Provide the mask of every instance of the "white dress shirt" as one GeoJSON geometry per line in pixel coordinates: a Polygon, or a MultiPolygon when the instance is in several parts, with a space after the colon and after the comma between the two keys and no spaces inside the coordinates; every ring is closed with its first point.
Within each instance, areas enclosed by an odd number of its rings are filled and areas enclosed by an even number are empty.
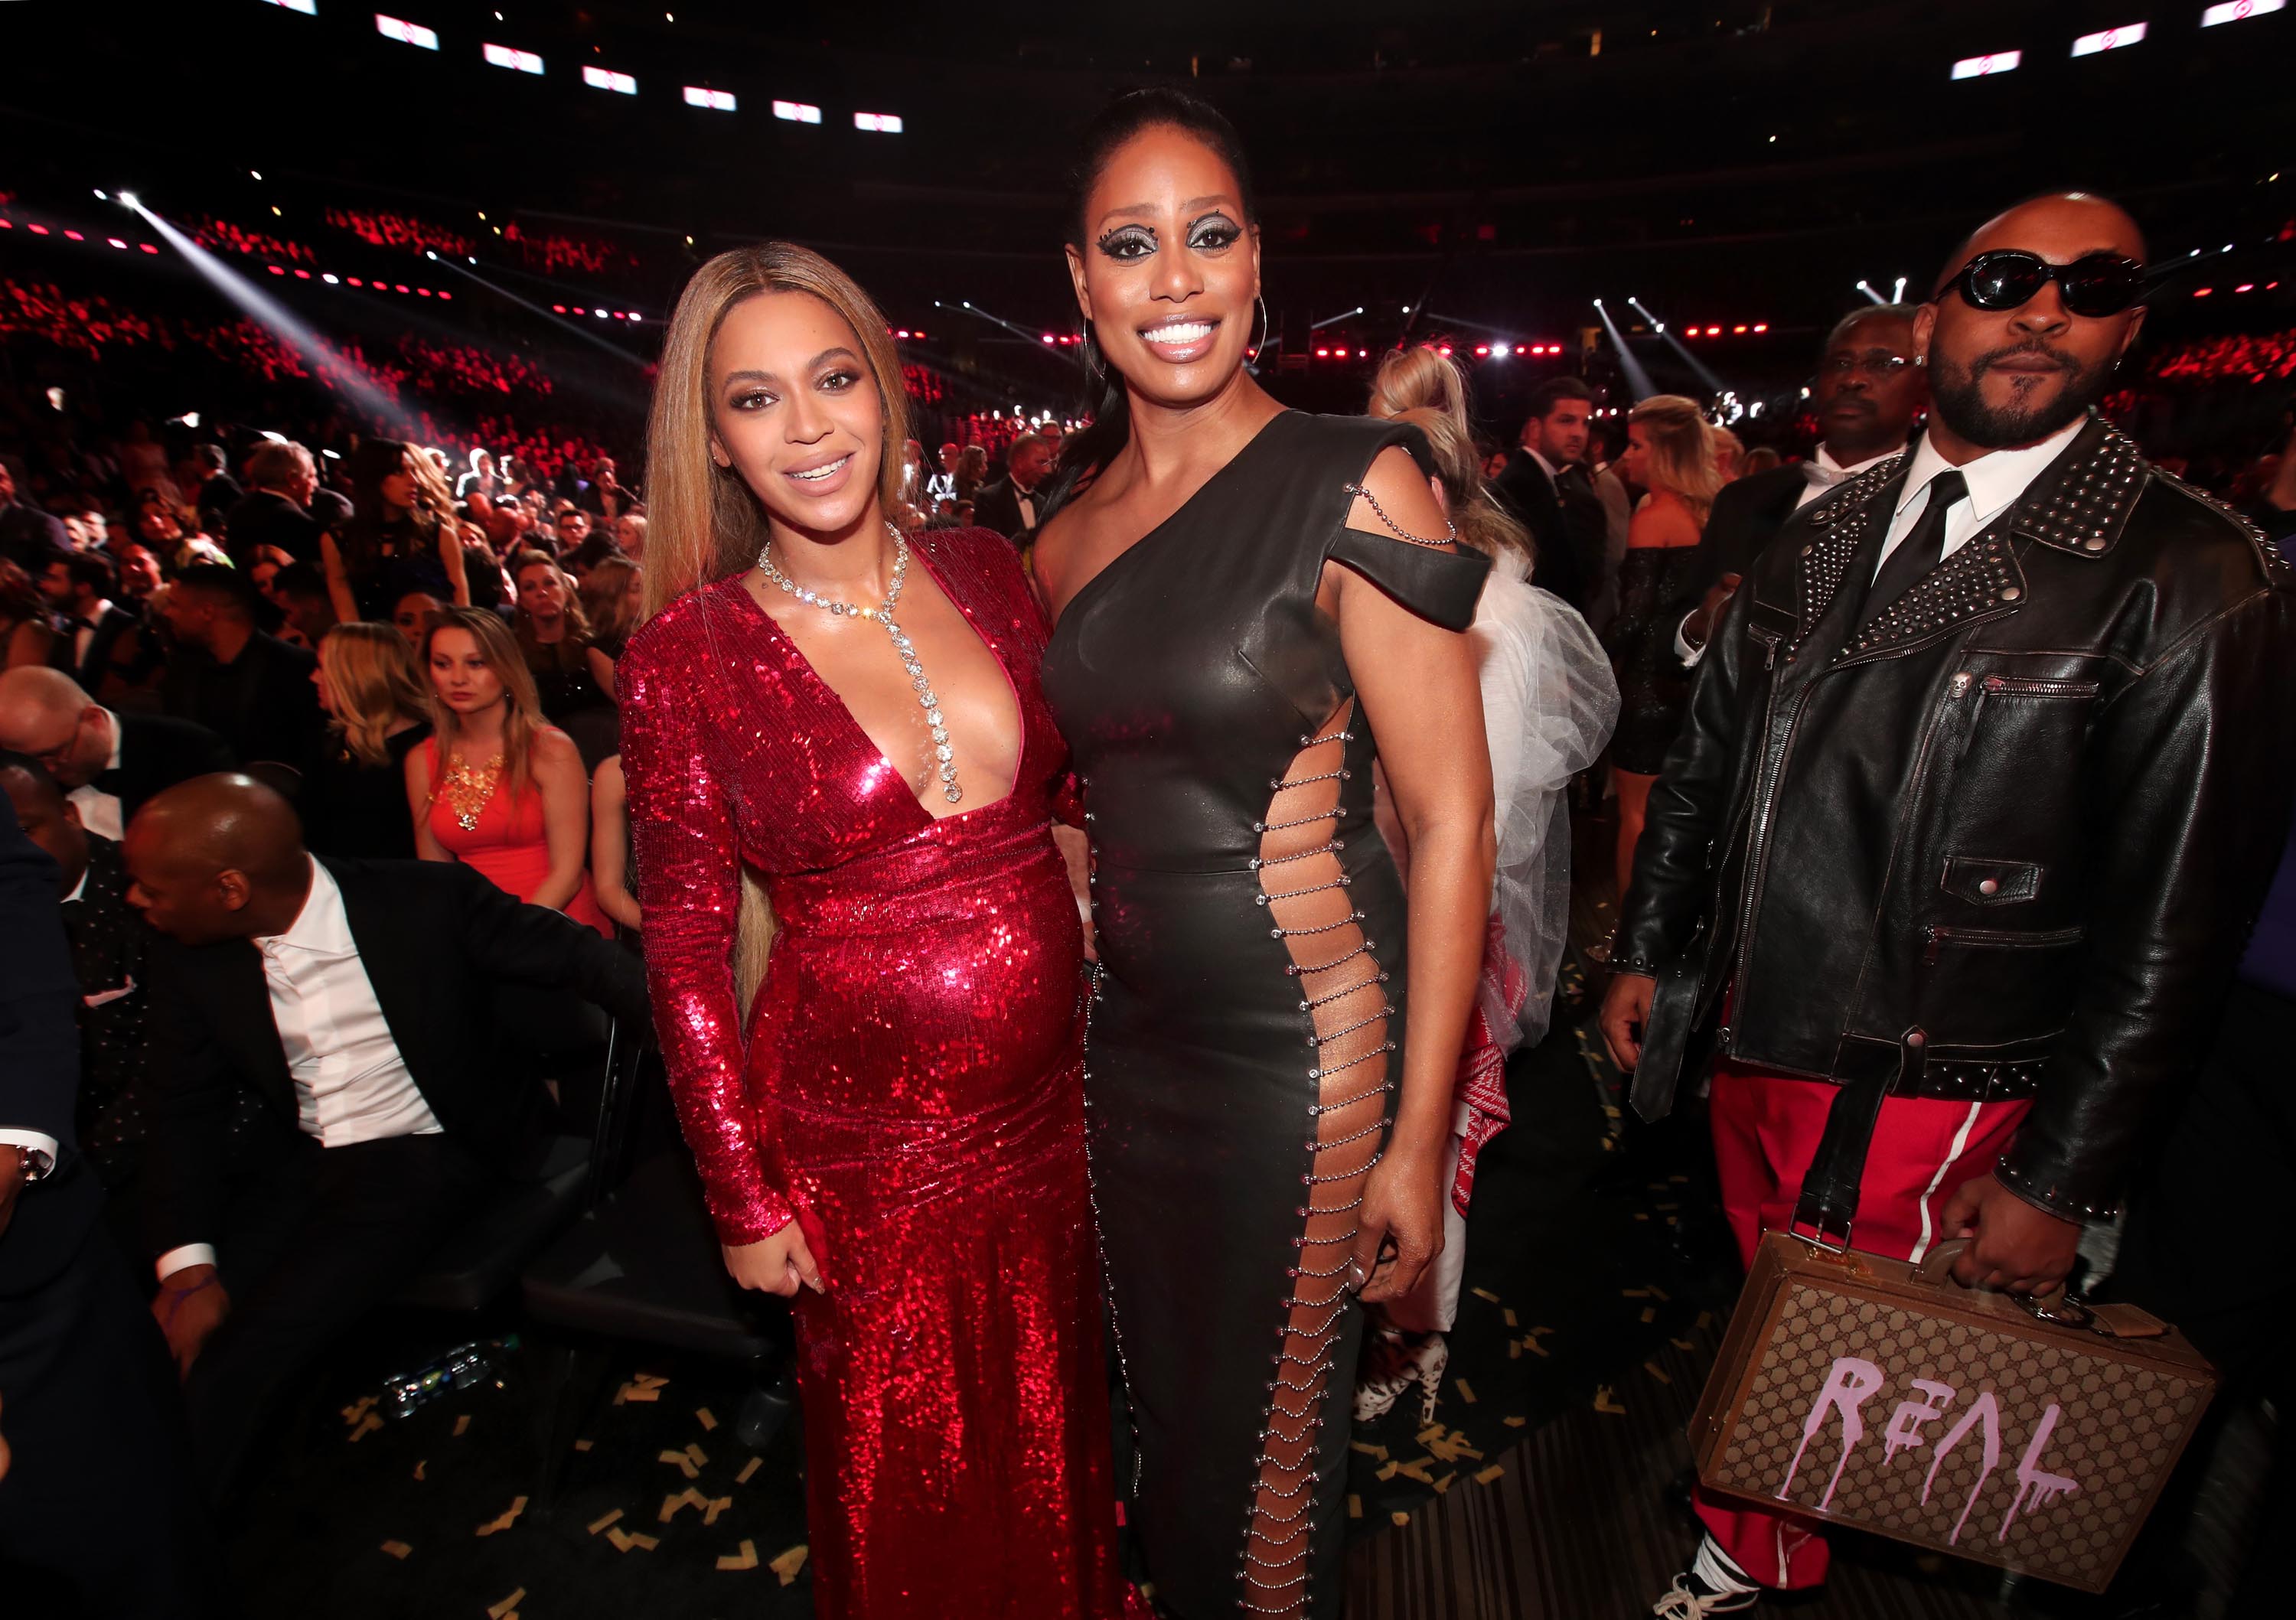
{"type": "MultiPolygon", "coordinates": [[[[1951,555],[2020,497],[2038,475],[2058,457],[2087,422],[2085,416],[2045,440],[2025,448],[1990,452],[1960,466],[1970,492],[1948,511],[1947,535],[1939,559],[1951,555]]],[[[1919,520],[1928,503],[1931,480],[1950,467],[1924,435],[1915,450],[1891,523],[1875,566],[1875,573],[1919,520]]],[[[1839,466],[1822,444],[1815,458],[1820,466],[1840,475],[1826,484],[1808,483],[1796,500],[1796,511],[1848,478],[1864,472],[1898,452],[1889,452],[1848,467],[1839,466]]],[[[1702,659],[1704,647],[1692,648],[1679,626],[1675,640],[1676,651],[1687,667],[1702,659]]]]}
{"type": "MultiPolygon", "coordinates": [[[[313,860],[309,894],[293,923],[281,935],[256,937],[274,1018],[296,1092],[299,1127],[327,1149],[404,1135],[436,1133],[442,1130],[409,1072],[390,1030],[352,937],[339,887],[324,865],[313,860]]],[[[215,1263],[212,1245],[191,1244],[168,1251],[158,1262],[160,1279],[187,1265],[215,1263]]]]}
{"type": "MultiPolygon", "coordinates": [[[[80,820],[86,830],[117,842],[124,839],[124,820],[122,802],[116,795],[100,790],[92,783],[72,790],[66,797],[78,809],[80,820]]],[[[105,773],[119,771],[122,761],[122,736],[119,716],[107,709],[102,711],[111,736],[111,753],[104,769],[105,773]]]]}
{"type": "Polygon", "coordinates": [[[81,618],[75,630],[73,661],[76,667],[84,666],[97,627],[107,614],[112,610],[113,603],[108,599],[99,599],[90,613],[81,618]]]}

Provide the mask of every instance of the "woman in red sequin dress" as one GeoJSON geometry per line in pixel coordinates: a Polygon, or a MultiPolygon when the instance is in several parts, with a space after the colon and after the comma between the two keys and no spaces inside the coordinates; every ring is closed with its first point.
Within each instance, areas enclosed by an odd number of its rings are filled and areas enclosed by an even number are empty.
{"type": "Polygon", "coordinates": [[[668,336],[652,424],[648,585],[657,611],[618,665],[627,794],[657,1019],[682,1120],[734,1278],[794,1298],[817,1610],[827,1620],[997,1620],[1119,1615],[1106,1385],[1083,1142],[1079,916],[1049,823],[1066,757],[1037,682],[1045,627],[1010,544],[983,530],[901,536],[882,517],[906,428],[899,369],[882,317],[841,272],[805,250],[775,244],[713,258],[686,288],[668,336]],[[761,983],[755,975],[767,899],[775,934],[761,983]]]}

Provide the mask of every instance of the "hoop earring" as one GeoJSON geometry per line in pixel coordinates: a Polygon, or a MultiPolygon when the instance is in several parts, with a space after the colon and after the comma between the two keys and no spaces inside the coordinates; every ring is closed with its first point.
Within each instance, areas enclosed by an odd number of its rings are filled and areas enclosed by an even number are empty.
{"type": "Polygon", "coordinates": [[[1106,369],[1101,358],[1095,343],[1093,324],[1087,321],[1083,336],[1084,358],[1088,375],[1096,382],[1104,384],[1106,378],[1106,369]]]}
{"type": "Polygon", "coordinates": [[[1264,354],[1270,331],[1269,318],[1263,295],[1256,294],[1255,299],[1260,318],[1260,332],[1259,341],[1252,346],[1248,357],[1257,364],[1264,354]]]}

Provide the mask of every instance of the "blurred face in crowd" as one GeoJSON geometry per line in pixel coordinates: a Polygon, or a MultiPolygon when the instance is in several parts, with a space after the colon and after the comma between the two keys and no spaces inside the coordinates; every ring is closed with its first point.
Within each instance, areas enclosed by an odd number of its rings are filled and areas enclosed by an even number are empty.
{"type": "Polygon", "coordinates": [[[87,868],[87,839],[76,806],[61,793],[20,770],[0,767],[0,789],[12,804],[27,836],[56,862],[61,870],[61,891],[67,895],[77,886],[87,868]]]}
{"type": "Polygon", "coordinates": [[[442,610],[444,605],[436,598],[422,593],[409,593],[400,598],[394,606],[392,618],[393,626],[412,643],[419,643],[423,628],[430,616],[442,610]]]}
{"type": "MultiPolygon", "coordinates": [[[[171,512],[157,503],[145,505],[137,515],[136,528],[139,536],[147,544],[153,546],[168,546],[180,540],[182,536],[181,526],[171,512]]],[[[89,548],[98,542],[90,542],[89,548]]]]}
{"type": "Polygon", "coordinates": [[[36,758],[68,791],[88,784],[108,767],[113,741],[110,725],[101,708],[92,703],[74,712],[56,716],[29,706],[21,712],[0,712],[0,746],[36,758]]]}
{"type": "Polygon", "coordinates": [[[504,701],[504,683],[482,658],[477,641],[467,630],[450,627],[439,629],[430,636],[428,664],[432,687],[441,704],[464,718],[483,712],[504,701]]]}
{"type": "Polygon", "coordinates": [[[952,474],[955,471],[961,454],[960,447],[953,443],[945,443],[939,447],[938,455],[939,463],[943,472],[952,474]]]}
{"type": "Polygon", "coordinates": [[[1522,443],[1558,467],[1583,462],[1587,452],[1591,404],[1585,400],[1567,397],[1557,400],[1546,416],[1530,419],[1526,424],[1522,443]]]}
{"type": "Polygon", "coordinates": [[[1913,327],[1911,320],[1891,313],[1847,320],[1834,333],[1820,362],[1811,395],[1822,438],[1836,461],[1847,466],[1902,447],[1927,397],[1923,371],[1913,363],[1913,327]]]}
{"type": "Polygon", "coordinates": [[[123,593],[133,599],[144,599],[158,590],[161,582],[160,566],[157,558],[147,546],[132,543],[122,550],[119,559],[123,593]]]}
{"type": "Polygon", "coordinates": [[[645,535],[644,520],[633,514],[626,514],[616,521],[614,532],[616,543],[623,553],[633,560],[641,560],[644,553],[645,535]]]}
{"type": "MultiPolygon", "coordinates": [[[[2141,330],[2145,312],[2142,303],[2107,317],[2081,316],[2066,308],[2059,285],[2052,280],[2017,309],[1988,312],[1972,307],[1951,283],[1916,312],[1913,333],[1915,356],[1925,360],[1932,400],[1932,437],[1946,452],[1965,446],[1972,454],[2034,444],[2075,421],[2106,389],[2114,365],[2141,330]]],[[[2043,198],[2011,210],[1978,229],[1945,272],[1949,278],[1981,252],[2012,249],[2032,252],[2051,264],[2066,265],[2098,251],[2143,261],[2146,245],[2135,222],[2120,208],[2096,198],[2072,194],[2043,198]]]]}
{"type": "Polygon", "coordinates": [[[1183,407],[1211,398],[1236,380],[1250,340],[1259,286],[1259,236],[1244,217],[1240,183],[1215,152],[1197,138],[1174,127],[1145,128],[1111,155],[1086,200],[1083,212],[1084,246],[1066,250],[1076,295],[1106,364],[1121,373],[1132,392],[1168,407],[1183,407]]]}
{"type": "Polygon", "coordinates": [[[308,508],[318,487],[318,479],[316,462],[307,452],[298,457],[296,474],[283,491],[295,503],[308,508]]]}
{"type": "Polygon", "coordinates": [[[816,538],[849,533],[872,507],[884,450],[884,409],[857,333],[831,305],[808,292],[759,292],[729,309],[710,348],[711,455],[718,466],[734,470],[775,523],[816,538]]]}
{"type": "Polygon", "coordinates": [[[50,562],[42,572],[37,584],[43,595],[55,609],[63,610],[71,606],[76,593],[69,566],[61,560],[50,562]]]}
{"type": "Polygon", "coordinates": [[[176,640],[182,644],[203,650],[210,646],[218,613],[217,605],[202,593],[187,592],[180,585],[160,600],[160,612],[176,640]]]}
{"type": "Polygon", "coordinates": [[[588,514],[575,509],[570,509],[561,513],[557,526],[558,533],[562,543],[570,545],[577,545],[588,538],[590,532],[590,520],[588,514]]]}
{"type": "Polygon", "coordinates": [[[519,570],[516,582],[520,609],[537,619],[551,619],[563,613],[565,603],[565,588],[561,572],[556,567],[545,564],[531,564],[519,570]]]}
{"type": "Polygon", "coordinates": [[[415,481],[413,474],[401,466],[385,475],[380,481],[379,487],[381,497],[388,507],[398,512],[412,510],[415,501],[415,481]]]}
{"type": "Polygon", "coordinates": [[[1644,426],[1638,422],[1628,422],[1626,449],[1620,460],[1620,470],[1627,480],[1639,487],[1649,488],[1646,464],[1650,450],[1644,426]]]}
{"type": "Polygon", "coordinates": [[[273,599],[273,586],[281,566],[276,560],[267,558],[258,558],[249,566],[249,577],[266,599],[273,599]]]}
{"type": "Polygon", "coordinates": [[[324,654],[312,668],[310,678],[316,691],[320,708],[330,716],[340,717],[341,714],[333,687],[327,674],[324,654]]]}
{"type": "Polygon", "coordinates": [[[1052,461],[1052,449],[1040,439],[1029,438],[1016,445],[1008,464],[1011,478],[1015,487],[1025,492],[1033,490],[1049,470],[1052,461]]]}

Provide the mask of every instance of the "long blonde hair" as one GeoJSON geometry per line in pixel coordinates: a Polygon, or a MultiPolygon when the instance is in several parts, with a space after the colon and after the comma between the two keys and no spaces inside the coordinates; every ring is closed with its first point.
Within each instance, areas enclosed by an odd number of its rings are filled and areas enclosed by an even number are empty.
{"type": "Polygon", "coordinates": [[[880,308],[845,271],[814,251],[787,242],[773,241],[715,256],[687,282],[670,321],[661,354],[649,427],[645,609],[649,617],[694,587],[749,569],[767,538],[767,515],[736,471],[718,469],[709,453],[712,412],[709,384],[709,355],[718,329],[735,305],[761,293],[804,292],[823,300],[852,328],[878,397],[882,420],[878,488],[881,503],[889,512],[898,505],[908,413],[899,359],[880,308]]]}
{"type": "MultiPolygon", "coordinates": [[[[551,569],[558,577],[562,597],[562,614],[566,622],[566,638],[574,641],[587,640],[592,631],[578,583],[550,554],[536,549],[518,552],[510,560],[508,571],[515,598],[520,576],[529,569],[541,567],[551,569]]],[[[517,620],[521,631],[531,626],[531,617],[521,605],[517,608],[517,620]]]]}
{"type": "Polygon", "coordinates": [[[1688,504],[1702,527],[1710,514],[1713,500],[1725,483],[1718,466],[1712,431],[1697,404],[1685,397],[1659,395],[1644,398],[1629,411],[1628,422],[1644,427],[1647,450],[1644,463],[1650,488],[1669,492],[1688,504]]]}
{"type": "MultiPolygon", "coordinates": [[[[529,777],[536,737],[549,726],[541,711],[534,678],[511,633],[493,612],[472,608],[447,608],[430,618],[422,639],[422,664],[427,673],[435,638],[444,631],[461,630],[472,634],[482,660],[504,688],[505,709],[503,724],[503,755],[512,804],[515,805],[529,777]]],[[[460,747],[460,730],[455,711],[439,699],[434,685],[430,696],[434,749],[440,766],[434,773],[432,798],[434,801],[446,779],[446,767],[460,747]]]]}
{"type": "Polygon", "coordinates": [[[355,620],[332,626],[322,637],[316,654],[334,712],[333,724],[352,756],[367,766],[381,767],[390,764],[387,740],[390,728],[400,719],[420,722],[430,717],[432,695],[417,670],[412,647],[393,626],[355,620]]]}
{"type": "Polygon", "coordinates": [[[578,593],[594,639],[620,643],[636,630],[644,617],[640,608],[631,605],[628,589],[630,577],[643,574],[640,564],[620,555],[602,559],[592,569],[578,593]]]}
{"type": "Polygon", "coordinates": [[[1528,558],[1533,552],[1526,529],[1491,498],[1470,426],[1467,379],[1456,362],[1423,345],[1391,352],[1380,364],[1366,412],[1372,416],[1409,423],[1423,430],[1433,453],[1454,526],[1461,541],[1490,556],[1510,549],[1528,558]]]}
{"type": "MultiPolygon", "coordinates": [[[[709,453],[713,414],[709,378],[709,351],[726,315],[746,299],[767,293],[804,292],[829,305],[852,329],[880,403],[881,428],[877,489],[881,505],[889,515],[898,507],[909,413],[899,358],[881,309],[848,274],[824,257],[791,243],[771,241],[717,255],[697,270],[682,292],[664,340],[649,426],[644,611],[650,618],[689,590],[752,567],[769,533],[767,514],[737,472],[719,469],[709,453]]],[[[745,1012],[764,974],[775,926],[763,887],[743,869],[733,966],[738,1002],[745,1012]]]]}

